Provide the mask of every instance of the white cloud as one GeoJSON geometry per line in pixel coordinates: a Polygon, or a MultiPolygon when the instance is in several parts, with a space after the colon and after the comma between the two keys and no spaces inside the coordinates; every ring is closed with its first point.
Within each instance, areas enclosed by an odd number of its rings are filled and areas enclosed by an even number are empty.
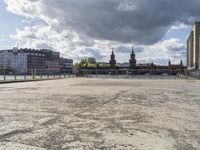
{"type": "MultiPolygon", "coordinates": [[[[186,45],[183,43],[178,39],[177,39],[171,38],[173,39],[163,40],[155,44],[146,47],[143,49],[146,49],[143,54],[143,55],[147,56],[145,60],[153,60],[153,62],[160,64],[168,64],[166,63],[170,60],[169,59],[174,63],[180,63],[180,60],[184,60],[182,61],[186,62],[184,52],[186,52],[186,45]]],[[[143,58],[142,59],[143,61],[143,58]]]]}
{"type": "Polygon", "coordinates": [[[178,23],[178,24],[171,27],[168,32],[170,31],[174,31],[187,29],[191,27],[190,26],[183,23],[178,23]]]}
{"type": "Polygon", "coordinates": [[[121,0],[117,7],[115,8],[119,11],[126,11],[124,12],[128,11],[132,11],[131,12],[138,9],[139,7],[138,8],[138,3],[134,2],[136,1],[128,0],[121,0]]]}
{"type": "Polygon", "coordinates": [[[0,34],[0,42],[4,42],[5,40],[5,35],[4,34],[0,34]]]}

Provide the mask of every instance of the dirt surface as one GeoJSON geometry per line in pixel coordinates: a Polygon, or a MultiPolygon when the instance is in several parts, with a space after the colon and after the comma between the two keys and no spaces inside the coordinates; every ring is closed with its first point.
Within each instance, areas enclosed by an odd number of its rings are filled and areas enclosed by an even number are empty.
{"type": "Polygon", "coordinates": [[[143,80],[109,79],[88,79],[77,78],[73,79],[68,79],[47,81],[24,83],[0,84],[0,150],[66,150],[70,149],[83,150],[91,150],[95,149],[110,150],[178,150],[200,150],[200,81],[170,80],[143,80]]]}

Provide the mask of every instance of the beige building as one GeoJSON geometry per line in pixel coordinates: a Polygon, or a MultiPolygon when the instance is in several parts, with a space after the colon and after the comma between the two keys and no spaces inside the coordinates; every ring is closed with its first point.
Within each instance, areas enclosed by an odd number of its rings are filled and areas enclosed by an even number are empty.
{"type": "Polygon", "coordinates": [[[196,22],[194,25],[190,34],[187,41],[187,66],[188,70],[200,70],[200,22],[196,22]]]}

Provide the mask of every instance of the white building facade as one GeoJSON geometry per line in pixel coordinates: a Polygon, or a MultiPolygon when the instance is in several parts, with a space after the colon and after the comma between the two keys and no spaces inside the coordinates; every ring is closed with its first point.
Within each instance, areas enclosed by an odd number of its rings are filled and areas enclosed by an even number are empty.
{"type": "Polygon", "coordinates": [[[200,22],[196,22],[194,25],[190,34],[187,41],[187,66],[188,70],[200,70],[200,22]]]}
{"type": "Polygon", "coordinates": [[[3,69],[12,69],[17,73],[23,73],[27,72],[27,53],[23,53],[22,51],[19,51],[15,49],[16,50],[6,50],[0,51],[0,68],[3,69]]]}
{"type": "Polygon", "coordinates": [[[13,52],[12,54],[11,52],[10,67],[16,71],[16,72],[21,73],[26,73],[27,71],[27,53],[19,52],[13,52]]]}

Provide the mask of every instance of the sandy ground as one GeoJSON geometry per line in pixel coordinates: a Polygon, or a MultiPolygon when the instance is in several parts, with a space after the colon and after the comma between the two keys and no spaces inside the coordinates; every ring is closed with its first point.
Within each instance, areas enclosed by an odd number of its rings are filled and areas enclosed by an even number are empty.
{"type": "Polygon", "coordinates": [[[200,150],[200,81],[170,80],[143,80],[109,79],[87,79],[78,78],[74,79],[68,79],[47,81],[24,83],[0,84],[0,150],[63,150],[73,149],[80,150],[91,150],[95,149],[116,150],[200,150]]]}

